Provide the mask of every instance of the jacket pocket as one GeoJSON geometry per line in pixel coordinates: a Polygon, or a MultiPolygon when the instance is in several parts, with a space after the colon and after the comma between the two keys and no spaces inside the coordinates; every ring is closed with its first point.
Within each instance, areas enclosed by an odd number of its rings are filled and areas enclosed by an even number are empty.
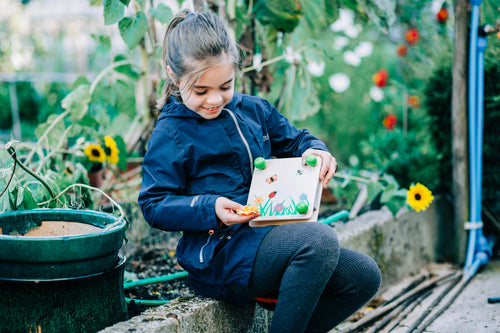
{"type": "Polygon", "coordinates": [[[186,269],[192,268],[201,269],[208,267],[214,255],[215,247],[224,239],[215,234],[208,234],[205,232],[189,233],[185,232],[177,247],[177,258],[182,267],[186,269]]]}

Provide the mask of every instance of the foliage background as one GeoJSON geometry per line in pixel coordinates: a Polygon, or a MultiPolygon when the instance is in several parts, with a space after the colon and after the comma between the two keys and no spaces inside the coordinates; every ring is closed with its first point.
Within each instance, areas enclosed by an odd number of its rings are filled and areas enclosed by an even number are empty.
{"type": "MultiPolygon", "coordinates": [[[[260,95],[271,100],[297,127],[306,127],[327,142],[347,176],[331,186],[356,193],[357,187],[344,180],[366,169],[380,176],[386,173],[393,175],[396,183],[404,187],[419,181],[434,191],[449,193],[447,164],[451,160],[446,149],[450,139],[437,117],[437,110],[450,106],[449,81],[433,82],[432,77],[448,78],[442,70],[451,66],[453,38],[453,17],[451,2],[440,0],[407,1],[403,0],[371,1],[332,0],[297,1],[293,0],[159,1],[126,0],[80,1],[70,7],[54,0],[42,6],[35,2],[9,3],[3,0],[0,30],[0,73],[76,73],[62,82],[38,81],[16,83],[20,105],[24,139],[35,141],[57,116],[67,112],[63,125],[50,140],[56,142],[65,130],[68,148],[80,137],[90,141],[107,134],[123,140],[122,154],[129,158],[143,155],[156,112],[155,101],[158,96],[164,76],[160,57],[162,35],[166,24],[182,5],[216,12],[227,21],[245,53],[244,71],[238,89],[243,92],[260,95]],[[375,87],[372,77],[380,68],[389,71],[388,85],[381,88],[375,87]],[[384,129],[383,120],[389,113],[398,117],[394,130],[384,129]],[[409,44],[404,35],[411,28],[417,29],[420,37],[417,43],[409,44]],[[436,13],[443,5],[448,7],[449,19],[441,23],[436,20],[436,13]],[[56,21],[47,13],[47,8],[61,8],[61,13],[56,21]],[[340,75],[349,81],[345,90],[335,88],[340,75]],[[409,96],[417,96],[421,104],[413,108],[408,102],[409,96]],[[396,48],[406,44],[408,54],[399,57],[396,48]],[[64,107],[61,103],[64,97],[71,102],[64,107]]],[[[9,128],[10,106],[10,93],[7,82],[0,85],[0,116],[4,128],[9,128]]],[[[497,14],[494,1],[484,1],[488,9],[482,11],[482,22],[494,22],[497,14]]],[[[491,39],[488,58],[494,60],[499,41],[491,39]]]]}

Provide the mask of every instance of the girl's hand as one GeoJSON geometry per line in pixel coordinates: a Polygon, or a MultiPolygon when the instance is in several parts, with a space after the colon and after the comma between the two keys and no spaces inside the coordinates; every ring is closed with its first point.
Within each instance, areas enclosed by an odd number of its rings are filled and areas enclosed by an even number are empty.
{"type": "Polygon", "coordinates": [[[258,212],[254,214],[246,215],[240,215],[235,212],[240,209],[243,210],[244,206],[227,198],[223,197],[217,197],[215,204],[215,211],[216,215],[220,221],[224,224],[228,226],[236,224],[246,223],[260,215],[258,212]]]}
{"type": "Polygon", "coordinates": [[[306,165],[305,161],[305,157],[310,154],[312,154],[321,157],[322,161],[319,178],[322,182],[323,188],[327,188],[327,184],[333,177],[338,167],[336,160],[329,152],[321,150],[313,149],[307,149],[302,156],[302,164],[306,165]]]}

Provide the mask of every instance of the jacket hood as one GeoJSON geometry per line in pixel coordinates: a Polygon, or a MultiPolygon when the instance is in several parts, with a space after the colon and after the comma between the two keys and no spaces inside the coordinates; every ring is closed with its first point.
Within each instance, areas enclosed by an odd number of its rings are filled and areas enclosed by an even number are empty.
{"type": "MultiPolygon", "coordinates": [[[[162,109],[161,117],[166,117],[166,116],[170,117],[193,118],[204,118],[195,112],[190,109],[180,101],[176,98],[174,96],[170,96],[168,100],[164,105],[162,109]]],[[[235,92],[231,101],[224,107],[230,110],[234,110],[242,101],[242,93],[235,92]]]]}

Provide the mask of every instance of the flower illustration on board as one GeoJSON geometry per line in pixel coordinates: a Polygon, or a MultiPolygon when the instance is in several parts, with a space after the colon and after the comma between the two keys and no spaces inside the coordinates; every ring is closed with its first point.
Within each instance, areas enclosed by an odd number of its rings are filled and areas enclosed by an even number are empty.
{"type": "Polygon", "coordinates": [[[428,188],[418,182],[416,185],[411,186],[407,192],[407,202],[411,208],[418,212],[425,211],[432,201],[434,197],[433,197],[432,193],[428,188]]]}
{"type": "Polygon", "coordinates": [[[277,213],[281,213],[284,209],[284,207],[283,203],[280,203],[275,206],[275,210],[277,213]]]}
{"type": "Polygon", "coordinates": [[[254,201],[254,205],[259,205],[263,203],[264,199],[262,196],[257,196],[259,197],[255,197],[254,201]]]}
{"type": "Polygon", "coordinates": [[[308,199],[307,193],[303,193],[299,195],[299,201],[307,201],[308,199]]]}

